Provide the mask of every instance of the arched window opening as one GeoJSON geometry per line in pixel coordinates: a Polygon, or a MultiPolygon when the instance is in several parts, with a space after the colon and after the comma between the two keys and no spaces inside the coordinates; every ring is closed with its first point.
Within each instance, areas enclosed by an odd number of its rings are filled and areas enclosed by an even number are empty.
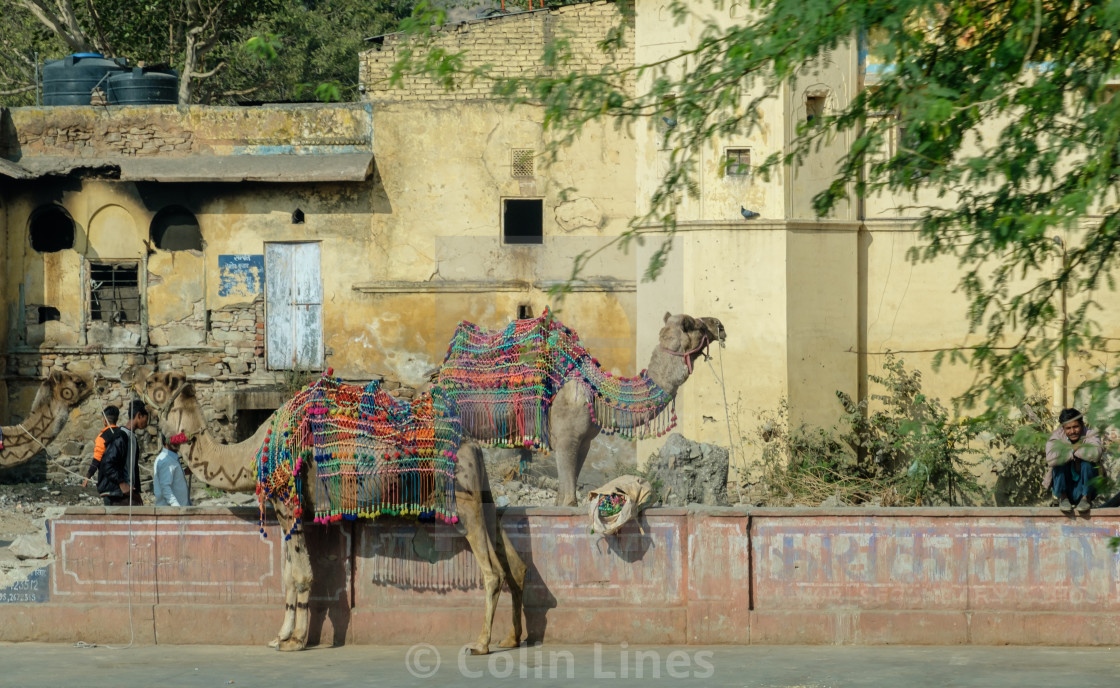
{"type": "Polygon", "coordinates": [[[73,220],[63,208],[55,205],[47,205],[36,210],[32,215],[29,227],[29,235],[32,248],[36,251],[42,253],[55,252],[73,248],[75,239],[75,230],[73,220]]]}
{"type": "Polygon", "coordinates": [[[194,214],[184,208],[177,206],[171,206],[161,209],[152,220],[150,231],[151,241],[156,248],[169,251],[196,250],[201,251],[203,247],[201,231],[197,220],[194,214]]]}

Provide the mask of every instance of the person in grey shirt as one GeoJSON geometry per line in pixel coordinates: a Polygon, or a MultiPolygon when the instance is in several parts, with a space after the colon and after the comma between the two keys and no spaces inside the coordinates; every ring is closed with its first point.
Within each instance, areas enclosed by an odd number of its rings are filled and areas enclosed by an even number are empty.
{"type": "Polygon", "coordinates": [[[178,451],[181,445],[187,442],[187,438],[184,433],[180,433],[167,439],[164,447],[155,460],[153,466],[153,489],[156,506],[190,506],[191,502],[184,471],[180,463],[178,451]]]}
{"type": "Polygon", "coordinates": [[[1083,514],[1088,513],[1096,494],[1096,487],[1092,481],[1101,474],[1101,461],[1103,457],[1103,443],[1098,432],[1086,426],[1083,416],[1077,409],[1069,408],[1061,411],[1059,417],[1060,427],[1053,432],[1046,445],[1046,461],[1050,468],[1043,482],[1043,487],[1052,487],[1053,495],[1060,500],[1060,511],[1067,513],[1073,512],[1075,502],[1077,512],[1083,514]]]}

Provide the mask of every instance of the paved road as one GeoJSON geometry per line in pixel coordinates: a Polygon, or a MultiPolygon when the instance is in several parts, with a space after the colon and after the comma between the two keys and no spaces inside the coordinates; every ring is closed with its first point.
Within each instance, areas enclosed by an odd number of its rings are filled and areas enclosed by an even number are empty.
{"type": "Polygon", "coordinates": [[[266,688],[281,686],[384,686],[394,688],[438,686],[588,686],[643,685],[772,688],[792,686],[815,688],[854,686],[873,688],[949,687],[1032,688],[1115,686],[1120,672],[1120,650],[1108,648],[968,647],[871,647],[739,646],[691,647],[549,646],[501,652],[487,657],[460,656],[455,647],[362,647],[314,648],[301,653],[281,654],[266,648],[242,646],[147,646],[122,649],[26,643],[0,645],[0,685],[4,688],[139,688],[148,686],[266,688]]]}

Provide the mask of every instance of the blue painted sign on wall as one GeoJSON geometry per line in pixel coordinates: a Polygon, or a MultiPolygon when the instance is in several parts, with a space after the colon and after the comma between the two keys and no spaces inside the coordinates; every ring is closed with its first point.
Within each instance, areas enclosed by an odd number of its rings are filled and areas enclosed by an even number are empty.
{"type": "Polygon", "coordinates": [[[0,588],[0,604],[7,603],[44,603],[49,601],[49,567],[44,567],[34,571],[27,580],[14,583],[8,587],[0,588]]]}
{"type": "Polygon", "coordinates": [[[262,292],[264,280],[264,256],[259,254],[232,254],[218,256],[219,280],[219,295],[223,297],[255,297],[262,292]]]}

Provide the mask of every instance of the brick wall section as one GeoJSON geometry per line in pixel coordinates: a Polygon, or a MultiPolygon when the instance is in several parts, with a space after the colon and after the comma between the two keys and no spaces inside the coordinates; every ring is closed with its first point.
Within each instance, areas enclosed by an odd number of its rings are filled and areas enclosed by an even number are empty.
{"type": "MultiPolygon", "coordinates": [[[[524,12],[465,22],[444,28],[436,44],[450,52],[465,51],[464,68],[468,70],[487,65],[493,66],[491,73],[498,77],[529,76],[543,72],[542,55],[550,40],[562,38],[568,40],[574,55],[572,70],[596,72],[605,67],[623,68],[634,63],[634,29],[632,20],[624,17],[614,2],[598,1],[548,10],[524,12]],[[624,47],[616,54],[605,53],[597,47],[618,25],[624,25],[624,47]]],[[[404,79],[403,88],[389,86],[388,78],[404,44],[402,34],[385,36],[382,45],[360,55],[359,80],[365,87],[367,101],[475,100],[490,98],[491,86],[489,80],[463,81],[456,90],[449,91],[433,79],[422,76],[409,76],[404,79]]]]}
{"type": "Polygon", "coordinates": [[[372,143],[371,119],[366,105],[355,103],[329,105],[237,107],[119,106],[108,107],[74,106],[16,108],[7,112],[11,121],[0,135],[9,155],[83,157],[224,155],[286,152],[288,147],[297,147],[306,152],[320,147],[326,152],[368,151],[372,143]]]}
{"type": "MultiPolygon", "coordinates": [[[[194,386],[201,406],[214,431],[222,439],[233,443],[237,409],[230,406],[230,393],[246,387],[275,385],[282,374],[267,371],[264,356],[265,339],[264,298],[259,296],[255,301],[212,311],[206,345],[196,347],[150,346],[146,353],[99,350],[60,349],[49,352],[13,352],[6,357],[9,379],[8,392],[12,399],[9,408],[23,408],[27,405],[14,402],[21,390],[36,389],[44,378],[56,371],[95,372],[102,378],[100,397],[87,399],[71,416],[57,439],[48,446],[49,462],[37,459],[22,466],[0,471],[0,481],[11,482],[33,479],[65,480],[68,469],[83,476],[92,456],[94,440],[102,428],[99,411],[108,404],[123,408],[133,396],[131,391],[118,381],[124,371],[141,366],[186,374],[194,386]]],[[[160,448],[158,439],[159,421],[153,417],[147,436],[141,436],[141,469],[145,495],[150,495],[149,481],[151,461],[160,448]]],[[[383,388],[395,397],[413,399],[416,389],[396,381],[383,380],[383,388]]],[[[193,319],[198,327],[205,328],[204,315],[193,319]]],[[[365,381],[347,381],[363,385],[365,381]]]]}
{"type": "MultiPolygon", "coordinates": [[[[100,399],[89,399],[74,413],[60,435],[47,449],[53,461],[46,468],[47,476],[60,480],[66,474],[64,468],[83,474],[93,450],[93,442],[101,428],[100,407],[111,404],[123,408],[129,392],[113,380],[130,367],[147,365],[164,371],[181,371],[194,381],[207,417],[228,421],[216,427],[224,439],[233,440],[233,427],[225,409],[216,409],[215,397],[250,381],[254,376],[265,372],[264,351],[264,297],[249,304],[234,306],[212,311],[205,345],[196,347],[152,346],[144,353],[111,353],[103,351],[58,350],[50,352],[13,353],[8,356],[8,369],[12,377],[8,392],[14,396],[23,387],[35,387],[52,372],[65,370],[76,371],[95,371],[109,380],[100,399]]],[[[42,474],[42,464],[34,460],[23,472],[15,469],[5,475],[10,479],[17,479],[24,475],[42,474]]],[[[205,329],[205,312],[178,323],[205,329]]],[[[142,455],[153,456],[159,449],[158,442],[152,439],[142,444],[142,455]]],[[[146,475],[151,463],[144,460],[141,471],[146,475]]],[[[159,423],[153,422],[152,437],[159,423]]],[[[11,409],[24,406],[12,403],[11,409]]]]}
{"type": "Polygon", "coordinates": [[[130,156],[141,156],[180,151],[191,151],[192,132],[180,130],[162,131],[152,124],[132,126],[128,123],[103,122],[99,122],[92,132],[82,127],[46,127],[37,133],[33,132],[25,133],[20,144],[35,148],[52,149],[56,152],[82,157],[98,154],[108,154],[130,156]]]}

